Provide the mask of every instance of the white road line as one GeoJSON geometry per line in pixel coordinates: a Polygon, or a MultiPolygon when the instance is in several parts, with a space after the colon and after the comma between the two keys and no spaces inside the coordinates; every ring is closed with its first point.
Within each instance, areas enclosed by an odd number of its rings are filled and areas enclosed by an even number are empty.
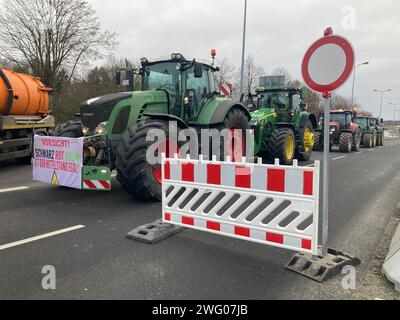
{"type": "Polygon", "coordinates": [[[6,193],[10,192],[21,191],[26,190],[31,188],[26,186],[20,186],[22,187],[17,187],[4,189],[0,189],[0,193],[6,193]]]}
{"type": "Polygon", "coordinates": [[[334,161],[342,159],[348,157],[346,156],[340,156],[342,157],[333,158],[332,161],[334,161]]]}
{"type": "Polygon", "coordinates": [[[359,155],[364,153],[362,151],[360,152],[355,153],[355,155],[359,155]]]}
{"type": "Polygon", "coordinates": [[[84,228],[86,227],[83,225],[78,225],[72,227],[56,231],[41,235],[29,238],[11,243],[3,245],[0,246],[0,251],[32,242],[51,237],[65,233],[73,231],[84,228]]]}

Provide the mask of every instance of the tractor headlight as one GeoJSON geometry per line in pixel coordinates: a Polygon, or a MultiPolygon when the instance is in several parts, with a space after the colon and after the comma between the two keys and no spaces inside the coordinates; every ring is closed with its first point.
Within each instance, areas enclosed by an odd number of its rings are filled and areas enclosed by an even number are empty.
{"type": "Polygon", "coordinates": [[[91,130],[87,127],[83,127],[82,130],[83,134],[86,136],[90,131],[91,130]]]}
{"type": "Polygon", "coordinates": [[[95,130],[95,134],[99,134],[98,135],[106,133],[107,122],[103,122],[101,123],[97,126],[95,130]]]}

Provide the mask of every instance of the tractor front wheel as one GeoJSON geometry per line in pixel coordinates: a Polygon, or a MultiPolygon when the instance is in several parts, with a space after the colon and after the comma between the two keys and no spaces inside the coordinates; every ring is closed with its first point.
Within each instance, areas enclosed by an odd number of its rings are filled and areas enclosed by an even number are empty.
{"type": "Polygon", "coordinates": [[[345,153],[350,153],[352,149],[353,143],[353,137],[351,133],[349,132],[345,132],[340,135],[339,147],[339,151],[345,153]]]}
{"type": "Polygon", "coordinates": [[[267,147],[268,157],[272,160],[279,158],[282,165],[293,165],[293,162],[295,154],[295,148],[296,142],[295,137],[293,131],[289,128],[278,128],[273,131],[268,142],[268,149],[267,147]]]}
{"type": "Polygon", "coordinates": [[[174,138],[169,137],[169,126],[167,121],[157,120],[149,120],[144,122],[140,122],[129,130],[122,138],[116,152],[116,161],[117,179],[131,196],[139,200],[146,201],[160,201],[162,197],[161,186],[162,180],[160,159],[163,152],[168,157],[172,157],[179,152],[179,146],[174,138]],[[147,136],[152,129],[157,136],[157,141],[148,141],[147,136]],[[148,152],[149,148],[154,148],[154,153],[148,152]],[[155,130],[159,133],[165,133],[159,137],[155,130]],[[149,155],[155,159],[148,159],[149,155]]]}
{"type": "Polygon", "coordinates": [[[364,148],[368,148],[371,149],[373,145],[373,138],[371,134],[369,133],[365,133],[363,139],[363,146],[364,148]]]}
{"type": "Polygon", "coordinates": [[[56,128],[54,136],[63,137],[75,138],[79,138],[83,136],[82,128],[82,124],[81,121],[72,120],[67,122],[60,125],[56,128]]]}
{"type": "Polygon", "coordinates": [[[303,152],[297,151],[296,154],[297,158],[301,161],[309,161],[311,158],[312,153],[315,143],[315,135],[311,121],[309,120],[307,124],[304,129],[300,132],[301,140],[301,144],[303,148],[303,152]]]}

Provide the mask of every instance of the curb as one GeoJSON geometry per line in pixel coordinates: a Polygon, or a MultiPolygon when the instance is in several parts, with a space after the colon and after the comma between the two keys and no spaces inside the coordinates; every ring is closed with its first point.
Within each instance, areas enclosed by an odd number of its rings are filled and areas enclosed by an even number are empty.
{"type": "MultiPolygon", "coordinates": [[[[400,233],[400,225],[399,225],[392,240],[389,251],[387,257],[383,266],[383,274],[387,277],[389,281],[393,282],[397,291],[400,291],[400,233]]],[[[400,201],[397,205],[396,210],[400,210],[400,201]]]]}

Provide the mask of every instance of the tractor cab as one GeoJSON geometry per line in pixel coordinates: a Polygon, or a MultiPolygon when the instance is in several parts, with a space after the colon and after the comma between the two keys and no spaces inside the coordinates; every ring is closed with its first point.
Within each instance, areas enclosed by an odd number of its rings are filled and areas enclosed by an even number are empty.
{"type": "Polygon", "coordinates": [[[293,87],[289,87],[285,86],[285,76],[265,76],[260,78],[260,87],[256,89],[257,95],[257,109],[274,109],[278,117],[279,121],[286,122],[290,122],[293,114],[304,110],[305,105],[303,102],[301,89],[293,87]]]}
{"type": "MultiPolygon", "coordinates": [[[[214,73],[220,70],[213,65],[193,59],[187,59],[182,54],[174,53],[171,56],[163,57],[153,60],[142,58],[140,69],[131,73],[140,77],[141,91],[160,91],[165,92],[168,98],[168,114],[173,115],[187,122],[195,121],[206,104],[213,96],[219,95],[215,83],[214,73]]],[[[133,77],[122,81],[121,70],[117,70],[117,83],[128,85],[133,81],[133,77]]]]}
{"type": "Polygon", "coordinates": [[[352,126],[356,121],[357,117],[355,112],[349,110],[345,110],[339,109],[341,110],[331,110],[330,113],[330,123],[331,131],[334,129],[338,131],[346,130],[350,130],[352,126]]]}

